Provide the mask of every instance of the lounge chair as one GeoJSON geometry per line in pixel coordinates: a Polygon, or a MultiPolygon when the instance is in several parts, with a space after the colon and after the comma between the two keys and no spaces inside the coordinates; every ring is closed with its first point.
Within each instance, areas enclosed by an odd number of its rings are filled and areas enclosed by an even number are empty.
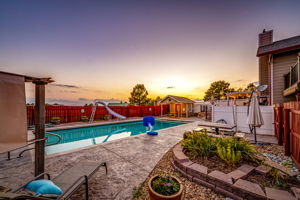
{"type": "MultiPolygon", "coordinates": [[[[72,167],[64,171],[56,177],[52,179],[52,182],[60,188],[64,192],[59,196],[53,199],[59,200],[60,199],[67,199],[73,195],[82,185],[85,185],[85,194],[87,200],[88,198],[88,181],[91,176],[102,166],[104,166],[107,174],[107,166],[106,162],[101,163],[95,162],[80,162],[72,167]]],[[[25,186],[30,182],[42,178],[46,175],[50,181],[50,175],[46,173],[41,174],[25,184],[19,188],[15,190],[10,193],[0,193],[0,199],[10,200],[15,199],[22,199],[45,200],[49,200],[50,198],[16,193],[25,188],[25,186]]]]}

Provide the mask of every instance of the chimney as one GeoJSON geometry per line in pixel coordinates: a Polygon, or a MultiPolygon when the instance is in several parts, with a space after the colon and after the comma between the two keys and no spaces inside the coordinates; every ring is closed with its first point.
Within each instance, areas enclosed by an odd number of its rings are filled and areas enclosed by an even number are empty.
{"type": "Polygon", "coordinates": [[[259,39],[258,43],[259,47],[271,44],[273,41],[273,30],[266,31],[265,28],[262,33],[259,34],[259,39]]]}

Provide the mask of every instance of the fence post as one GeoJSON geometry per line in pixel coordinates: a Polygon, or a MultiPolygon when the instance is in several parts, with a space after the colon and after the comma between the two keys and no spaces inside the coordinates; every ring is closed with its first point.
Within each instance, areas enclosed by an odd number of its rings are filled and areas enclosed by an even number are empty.
{"type": "Polygon", "coordinates": [[[278,107],[278,123],[277,121],[278,125],[277,127],[278,129],[278,136],[277,134],[278,145],[283,145],[283,124],[282,115],[283,107],[279,106],[281,107],[278,107]]]}
{"type": "Polygon", "coordinates": [[[290,118],[289,120],[290,116],[290,109],[284,109],[283,121],[284,131],[284,142],[285,154],[286,156],[290,156],[291,155],[290,148],[290,118]]]}

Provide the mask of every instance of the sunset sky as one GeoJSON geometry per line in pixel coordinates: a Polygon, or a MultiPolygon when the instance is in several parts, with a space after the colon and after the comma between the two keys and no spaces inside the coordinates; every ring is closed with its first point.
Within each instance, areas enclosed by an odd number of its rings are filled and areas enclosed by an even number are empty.
{"type": "MultiPolygon", "coordinates": [[[[138,1],[57,1],[53,0],[45,1],[26,1],[2,0],[0,4],[0,71],[5,71],[41,77],[51,77],[55,80],[54,84],[47,86],[46,100],[51,103],[78,104],[97,98],[127,100],[130,92],[135,84],[144,83],[151,97],[162,96],[169,94],[180,95],[192,98],[201,98],[211,82],[222,79],[231,82],[233,87],[245,87],[249,82],[258,81],[258,70],[256,54],[258,34],[264,29],[274,29],[274,40],[300,35],[300,1],[260,1],[214,1],[200,1],[196,0],[178,1],[164,0],[138,1]]],[[[28,100],[33,96],[32,87],[27,86],[27,94],[28,100]]]]}

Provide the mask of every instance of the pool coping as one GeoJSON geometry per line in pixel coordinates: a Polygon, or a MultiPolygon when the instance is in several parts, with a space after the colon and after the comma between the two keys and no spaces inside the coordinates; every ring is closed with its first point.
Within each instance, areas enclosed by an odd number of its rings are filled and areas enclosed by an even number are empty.
{"type": "MultiPolygon", "coordinates": [[[[140,121],[144,118],[135,118],[133,119],[113,121],[102,122],[104,121],[99,122],[79,124],[57,127],[45,128],[46,132],[51,131],[62,130],[76,128],[90,127],[93,126],[106,125],[131,122],[140,121]]],[[[49,158],[63,155],[83,150],[91,148],[95,148],[101,145],[107,144],[124,139],[125,139],[129,138],[127,137],[126,137],[114,140],[103,143],[96,144],[78,148],[65,151],[51,154],[47,155],[45,152],[45,158],[49,158]]],[[[156,120],[164,121],[179,122],[183,122],[186,124],[183,124],[158,130],[158,134],[161,130],[167,130],[172,128],[186,125],[188,123],[192,123],[196,121],[194,120],[175,119],[161,118],[156,118],[156,120]]],[[[30,153],[31,160],[34,161],[34,149],[33,149],[29,151],[30,153]]],[[[32,136],[30,137],[28,138],[32,138],[34,137],[33,130],[28,130],[28,135],[32,136]]],[[[131,137],[136,137],[145,135],[148,133],[143,133],[136,135],[132,136],[128,136],[131,137]]]]}

